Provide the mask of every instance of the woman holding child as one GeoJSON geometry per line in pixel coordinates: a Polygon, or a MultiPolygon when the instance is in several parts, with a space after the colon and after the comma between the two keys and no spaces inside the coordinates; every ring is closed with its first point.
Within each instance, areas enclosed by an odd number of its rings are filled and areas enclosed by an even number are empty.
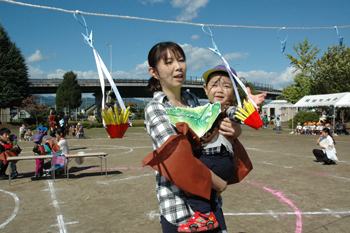
{"type": "MultiPolygon", "coordinates": [[[[183,107],[194,107],[199,106],[198,100],[191,92],[181,92],[181,88],[185,80],[187,68],[185,54],[178,44],[171,42],[164,42],[155,45],[148,54],[149,72],[152,76],[149,81],[147,89],[153,95],[153,99],[147,105],[145,109],[145,120],[147,131],[151,137],[154,149],[160,148],[167,140],[170,136],[178,134],[176,130],[170,122],[166,113],[166,108],[183,107]]],[[[194,213],[186,201],[186,196],[184,192],[174,184],[156,171],[156,189],[159,206],[161,223],[163,232],[179,232],[178,227],[183,224],[188,222],[190,218],[194,213]]],[[[241,129],[240,125],[232,122],[226,117],[220,123],[218,132],[222,135],[233,139],[237,138],[241,133],[241,129]]],[[[212,187],[210,187],[220,193],[226,189],[227,183],[212,172],[210,171],[212,187]]],[[[227,230],[220,227],[208,232],[220,232],[220,230],[227,230]]]]}

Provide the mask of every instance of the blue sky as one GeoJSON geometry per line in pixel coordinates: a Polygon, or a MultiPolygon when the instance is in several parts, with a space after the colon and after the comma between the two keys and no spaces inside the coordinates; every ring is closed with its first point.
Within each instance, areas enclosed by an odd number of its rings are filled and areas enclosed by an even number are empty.
{"type": "MultiPolygon", "coordinates": [[[[65,9],[70,11],[79,10],[85,12],[139,17],[163,20],[180,21],[203,24],[259,26],[264,27],[327,27],[350,25],[350,1],[328,0],[283,0],[244,0],[107,0],[103,1],[59,0],[21,0],[20,2],[65,9]]],[[[98,79],[95,60],[91,49],[83,40],[81,33],[85,33],[85,29],[77,22],[71,13],[35,8],[13,4],[0,0],[0,21],[11,38],[21,50],[28,63],[30,78],[61,78],[66,71],[72,70],[78,74],[78,78],[98,79]]],[[[188,25],[163,23],[128,19],[84,15],[89,28],[93,32],[94,46],[109,70],[110,68],[110,46],[105,43],[112,43],[113,78],[149,78],[147,56],[150,49],[154,44],[164,41],[174,41],[182,46],[187,56],[187,76],[200,76],[207,70],[222,63],[218,56],[210,52],[207,48],[212,46],[210,38],[202,32],[201,27],[188,25]]],[[[244,77],[247,81],[273,85],[275,89],[281,89],[292,82],[295,75],[288,59],[280,51],[280,44],[277,35],[283,39],[288,35],[287,45],[285,53],[296,56],[293,45],[308,38],[309,42],[321,49],[319,56],[323,55],[329,45],[339,44],[335,29],[309,30],[287,30],[232,28],[210,26],[215,42],[230,65],[235,67],[239,77],[244,77]]],[[[345,46],[350,38],[350,28],[342,28],[338,30],[343,38],[345,46]]]]}

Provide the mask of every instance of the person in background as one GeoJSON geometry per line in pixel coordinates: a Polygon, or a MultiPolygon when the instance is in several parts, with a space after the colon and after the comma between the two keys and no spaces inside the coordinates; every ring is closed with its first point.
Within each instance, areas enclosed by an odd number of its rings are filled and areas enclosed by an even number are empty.
{"type": "Polygon", "coordinates": [[[31,139],[33,135],[32,130],[31,132],[31,128],[28,128],[28,129],[24,136],[26,142],[27,141],[31,141],[31,139]]]}
{"type": "Polygon", "coordinates": [[[19,129],[20,137],[20,141],[22,141],[22,138],[24,142],[25,140],[24,136],[27,130],[27,128],[25,124],[23,123],[21,127],[19,129]]]}
{"type": "Polygon", "coordinates": [[[317,145],[320,145],[321,149],[315,149],[314,148],[313,153],[316,158],[317,159],[313,161],[315,162],[323,162],[323,165],[335,165],[338,160],[337,155],[337,153],[335,147],[335,141],[329,128],[324,128],[322,131],[320,136],[317,141],[317,145]]]}
{"type": "Polygon", "coordinates": [[[316,123],[317,122],[313,122],[312,126],[310,128],[310,132],[312,135],[316,135],[317,128],[316,123]]]}
{"type": "Polygon", "coordinates": [[[55,131],[57,127],[58,123],[58,119],[57,117],[55,108],[51,108],[50,111],[50,113],[48,119],[49,119],[50,135],[51,137],[55,137],[55,131]]]}
{"type": "Polygon", "coordinates": [[[42,136],[47,135],[47,131],[48,131],[47,127],[44,126],[44,122],[41,122],[40,126],[37,128],[36,127],[36,131],[38,131],[38,133],[44,135],[42,136]]]}
{"type": "Polygon", "coordinates": [[[309,131],[308,124],[305,122],[301,133],[307,135],[305,134],[309,134],[309,131]]]}
{"type": "Polygon", "coordinates": [[[265,128],[267,128],[268,118],[267,114],[265,112],[264,115],[264,122],[263,120],[265,128]]]}
{"type": "Polygon", "coordinates": [[[295,133],[297,134],[301,134],[302,130],[302,127],[300,121],[299,123],[298,121],[297,126],[295,129],[295,133]]]}
{"type": "Polygon", "coordinates": [[[280,134],[281,122],[279,117],[277,117],[276,120],[275,124],[276,126],[276,133],[279,134],[280,134]]]}
{"type": "MultiPolygon", "coordinates": [[[[33,141],[35,144],[33,151],[36,156],[45,155],[47,154],[48,150],[50,150],[48,146],[47,146],[43,143],[42,142],[43,135],[41,134],[36,134],[34,137],[33,141]]],[[[44,159],[35,159],[36,165],[35,173],[35,177],[39,178],[43,176],[44,175],[43,171],[44,167],[44,159]]]]}
{"type": "Polygon", "coordinates": [[[78,140],[79,139],[80,139],[84,137],[84,131],[83,127],[79,122],[77,125],[76,131],[77,130],[76,136],[78,140]]]}
{"type": "Polygon", "coordinates": [[[336,125],[336,129],[335,130],[338,135],[343,135],[344,133],[343,132],[343,128],[344,130],[342,120],[339,120],[336,125]]]}

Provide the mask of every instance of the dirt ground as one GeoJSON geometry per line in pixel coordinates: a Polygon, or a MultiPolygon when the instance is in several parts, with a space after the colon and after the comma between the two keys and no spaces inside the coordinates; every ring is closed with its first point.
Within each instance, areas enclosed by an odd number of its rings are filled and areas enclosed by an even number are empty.
{"type": "MultiPolygon", "coordinates": [[[[148,167],[141,168],[141,160],[153,150],[151,142],[144,128],[129,128],[123,139],[109,139],[104,129],[94,129],[86,130],[87,139],[67,138],[71,153],[84,152],[107,152],[108,177],[100,173],[100,158],[86,158],[84,164],[78,165],[73,160],[70,164],[70,180],[63,176],[54,180],[47,178],[34,180],[35,161],[22,161],[17,164],[20,177],[12,181],[10,187],[8,180],[0,180],[0,232],[161,232],[158,216],[158,206],[155,191],[155,172],[148,167]]],[[[339,161],[336,165],[325,166],[313,161],[312,149],[317,148],[316,141],[318,136],[289,134],[291,130],[285,130],[278,134],[270,128],[257,131],[245,127],[240,140],[246,148],[255,168],[242,183],[229,186],[223,194],[224,204],[223,208],[229,232],[335,232],[349,232],[350,226],[350,158],[349,154],[350,136],[339,136],[335,138],[339,161]]],[[[33,142],[18,142],[23,150],[21,156],[32,155],[33,142]]]]}

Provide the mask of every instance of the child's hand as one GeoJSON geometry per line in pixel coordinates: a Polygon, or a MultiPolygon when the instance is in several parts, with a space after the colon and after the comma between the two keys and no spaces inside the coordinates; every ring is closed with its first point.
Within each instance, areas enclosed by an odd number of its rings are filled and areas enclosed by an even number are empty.
{"type": "Polygon", "coordinates": [[[240,124],[233,122],[227,117],[220,122],[219,123],[219,133],[220,133],[224,136],[230,137],[233,139],[234,139],[240,136],[242,132],[242,130],[240,124]]]}
{"type": "Polygon", "coordinates": [[[258,105],[262,104],[265,100],[267,95],[267,92],[261,93],[262,94],[253,95],[251,92],[250,88],[248,87],[246,87],[248,94],[249,98],[257,105],[258,105]]]}

